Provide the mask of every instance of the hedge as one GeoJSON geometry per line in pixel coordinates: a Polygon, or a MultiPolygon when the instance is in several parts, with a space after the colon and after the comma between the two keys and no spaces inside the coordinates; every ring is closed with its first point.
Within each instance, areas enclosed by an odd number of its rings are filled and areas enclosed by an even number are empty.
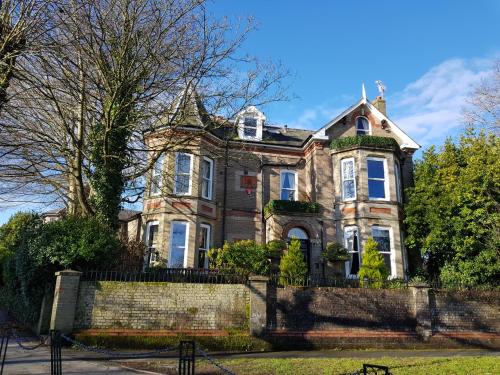
{"type": "Polygon", "coordinates": [[[271,200],[264,208],[264,212],[266,216],[272,213],[318,213],[320,209],[320,205],[316,202],[293,201],[285,200],[271,200]]]}
{"type": "Polygon", "coordinates": [[[400,148],[397,142],[394,138],[386,137],[363,135],[358,135],[356,136],[344,137],[335,139],[331,142],[330,147],[332,149],[340,149],[357,146],[361,146],[381,148],[391,148],[389,149],[400,148]]]}

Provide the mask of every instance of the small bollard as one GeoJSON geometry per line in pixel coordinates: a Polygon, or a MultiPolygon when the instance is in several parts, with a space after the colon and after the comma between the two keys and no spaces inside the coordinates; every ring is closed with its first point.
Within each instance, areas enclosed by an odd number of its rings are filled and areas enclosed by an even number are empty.
{"type": "Polygon", "coordinates": [[[4,336],[3,334],[0,338],[0,375],[2,375],[5,361],[8,344],[9,340],[9,336],[6,332],[4,336]]]}
{"type": "Polygon", "coordinates": [[[179,347],[179,375],[195,375],[195,341],[181,341],[179,347]]]}
{"type": "Polygon", "coordinates": [[[51,358],[51,375],[62,375],[62,368],[61,345],[61,332],[57,330],[50,330],[51,358]]]}

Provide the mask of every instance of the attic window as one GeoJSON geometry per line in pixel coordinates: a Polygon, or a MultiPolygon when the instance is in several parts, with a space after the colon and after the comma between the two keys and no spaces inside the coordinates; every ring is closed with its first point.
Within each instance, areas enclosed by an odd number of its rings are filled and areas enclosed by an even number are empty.
{"type": "Polygon", "coordinates": [[[244,119],[243,130],[244,136],[247,137],[255,138],[257,135],[257,119],[252,117],[245,117],[244,119]]]}
{"type": "Polygon", "coordinates": [[[356,134],[359,135],[369,135],[370,133],[370,127],[368,119],[365,117],[357,117],[356,122],[356,134]]]}

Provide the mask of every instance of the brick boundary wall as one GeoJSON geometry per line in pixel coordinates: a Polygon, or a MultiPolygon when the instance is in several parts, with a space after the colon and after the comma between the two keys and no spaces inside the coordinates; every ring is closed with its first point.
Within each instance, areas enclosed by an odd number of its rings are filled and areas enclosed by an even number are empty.
{"type": "Polygon", "coordinates": [[[247,332],[283,348],[295,346],[303,348],[340,347],[420,347],[424,345],[450,347],[470,346],[500,349],[500,291],[453,291],[433,290],[424,285],[410,287],[406,289],[374,289],[319,287],[293,287],[277,288],[270,286],[265,277],[251,277],[248,285],[234,284],[151,283],[145,282],[95,282],[79,281],[79,273],[72,271],[59,272],[52,311],[52,327],[66,332],[79,331],[117,335],[134,332],[143,336],[195,333],[201,336],[219,336],[233,332],[247,332]]]}
{"type": "Polygon", "coordinates": [[[80,284],[74,328],[78,329],[115,328],[151,330],[210,330],[233,329],[248,330],[249,293],[245,285],[237,284],[209,284],[138,282],[123,282],[103,281],[91,282],[85,281],[80,284]]]}

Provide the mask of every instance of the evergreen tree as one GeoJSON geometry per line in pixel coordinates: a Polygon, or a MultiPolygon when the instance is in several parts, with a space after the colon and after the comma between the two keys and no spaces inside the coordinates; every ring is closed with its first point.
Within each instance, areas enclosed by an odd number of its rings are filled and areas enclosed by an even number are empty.
{"type": "Polygon", "coordinates": [[[304,282],[308,272],[304,257],[300,248],[301,244],[298,239],[294,238],[291,242],[286,253],[282,257],[280,263],[280,283],[283,285],[292,285],[297,284],[302,285],[304,282]]]}
{"type": "Polygon", "coordinates": [[[389,275],[389,272],[385,264],[383,257],[378,250],[378,244],[373,238],[369,238],[365,244],[362,255],[362,263],[358,274],[360,279],[361,285],[365,285],[365,279],[368,279],[368,286],[376,288],[380,288],[389,275]]]}
{"type": "Polygon", "coordinates": [[[415,271],[415,261],[422,256],[428,277],[432,279],[440,278],[442,282],[451,284],[472,285],[496,283],[500,276],[500,263],[499,259],[500,239],[500,152],[498,137],[468,130],[456,144],[448,140],[439,152],[432,148],[425,152],[422,160],[415,164],[415,186],[408,190],[408,202],[405,207],[405,222],[407,229],[406,245],[415,271]]]}

